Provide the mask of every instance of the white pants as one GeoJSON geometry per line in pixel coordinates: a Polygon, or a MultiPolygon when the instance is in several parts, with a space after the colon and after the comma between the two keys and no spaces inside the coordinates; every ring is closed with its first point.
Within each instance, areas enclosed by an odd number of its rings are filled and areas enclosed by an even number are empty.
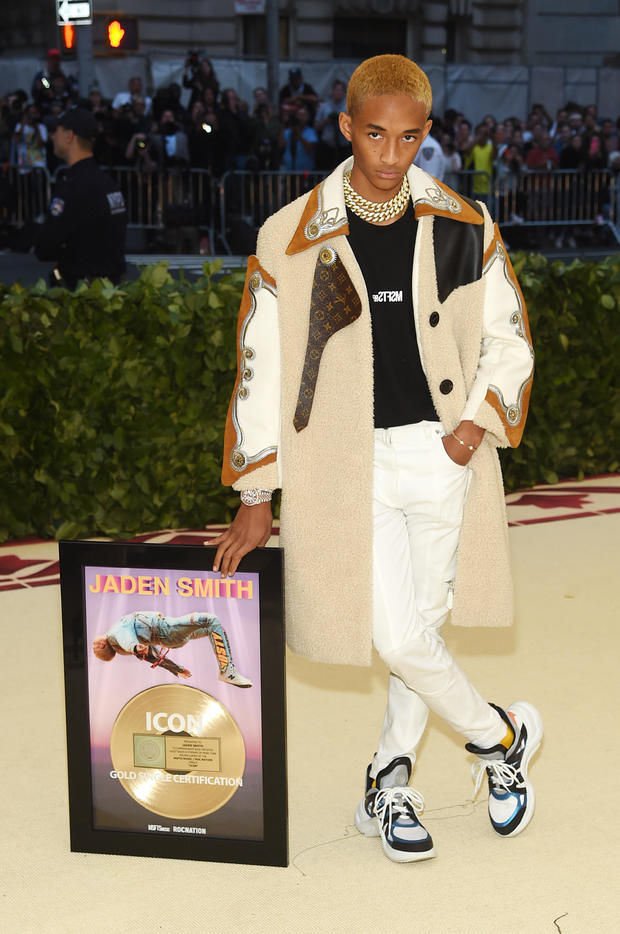
{"type": "Polygon", "coordinates": [[[373,582],[374,603],[373,638],[376,649],[390,669],[388,703],[379,744],[371,772],[373,777],[397,755],[414,756],[426,725],[429,707],[470,741],[487,748],[503,740],[507,728],[497,713],[477,692],[448,651],[439,631],[450,609],[458,541],[470,470],[451,461],[442,444],[443,428],[439,422],[422,422],[411,425],[375,430],[373,582]]]}

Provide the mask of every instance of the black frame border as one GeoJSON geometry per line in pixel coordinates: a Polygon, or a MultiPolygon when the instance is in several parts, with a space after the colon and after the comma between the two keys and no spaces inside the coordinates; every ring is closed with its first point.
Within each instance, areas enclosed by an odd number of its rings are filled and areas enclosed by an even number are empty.
{"type": "Polygon", "coordinates": [[[149,834],[137,831],[96,830],[93,825],[93,796],[91,772],[89,706],[84,581],[83,567],[88,566],[151,568],[211,572],[216,549],[210,546],[117,542],[61,541],[59,545],[62,613],[71,851],[278,866],[288,866],[288,819],[287,796],[285,653],[283,604],[282,551],[278,548],[258,548],[242,559],[237,573],[250,572],[259,573],[263,796],[264,836],[262,841],[149,834]]]}

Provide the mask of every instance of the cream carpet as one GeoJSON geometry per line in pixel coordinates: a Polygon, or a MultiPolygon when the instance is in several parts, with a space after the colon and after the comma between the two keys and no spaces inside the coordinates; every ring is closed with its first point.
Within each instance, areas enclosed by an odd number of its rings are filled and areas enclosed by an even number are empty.
{"type": "Polygon", "coordinates": [[[313,664],[288,656],[290,865],[287,869],[73,853],[69,852],[59,588],[52,583],[55,546],[47,542],[0,547],[0,605],[4,650],[0,931],[4,934],[135,934],[200,932],[206,934],[298,934],[378,932],[426,934],[616,934],[620,929],[617,905],[620,851],[617,720],[619,631],[616,589],[619,570],[620,478],[599,478],[579,484],[562,484],[508,497],[517,599],[517,626],[509,631],[445,629],[448,642],[474,682],[490,699],[503,704],[528,698],[542,710],[546,738],[529,771],[537,794],[537,814],[527,831],[514,839],[499,839],[489,827],[483,790],[473,804],[469,762],[460,739],[432,717],[414,779],[426,800],[425,823],[434,837],[437,859],[415,865],[396,865],[385,859],[378,840],[362,837],[353,826],[353,813],[382,720],[386,676],[378,659],[370,671],[313,664]],[[24,570],[9,574],[1,562],[6,555],[51,562],[33,579],[24,570]]]}

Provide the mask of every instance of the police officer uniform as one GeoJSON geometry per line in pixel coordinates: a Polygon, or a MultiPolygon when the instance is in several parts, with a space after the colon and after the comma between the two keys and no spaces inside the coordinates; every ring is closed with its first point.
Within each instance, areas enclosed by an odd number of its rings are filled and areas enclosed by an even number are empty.
{"type": "MultiPolygon", "coordinates": [[[[36,238],[35,252],[39,260],[56,260],[56,266],[51,278],[52,283],[74,288],[79,280],[85,278],[106,277],[117,284],[125,273],[125,259],[124,255],[127,219],[124,197],[116,182],[100,168],[93,156],[80,159],[71,166],[58,171],[54,195],[36,238]]],[[[75,107],[61,114],[56,125],[71,130],[81,139],[93,140],[98,132],[98,123],[87,109],[75,107]]]]}

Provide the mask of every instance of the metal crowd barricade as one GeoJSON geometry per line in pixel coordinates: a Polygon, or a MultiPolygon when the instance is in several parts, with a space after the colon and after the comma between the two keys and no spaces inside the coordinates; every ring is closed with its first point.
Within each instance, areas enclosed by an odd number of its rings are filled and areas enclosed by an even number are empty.
{"type": "Polygon", "coordinates": [[[301,195],[311,190],[329,173],[320,171],[310,172],[286,172],[270,171],[254,172],[233,170],[227,172],[221,177],[218,188],[219,206],[219,240],[227,253],[232,254],[230,242],[231,230],[234,226],[244,225],[250,230],[256,231],[271,214],[301,195]]]}
{"type": "MultiPolygon", "coordinates": [[[[328,172],[266,172],[230,171],[217,180],[205,169],[175,169],[165,172],[146,172],[133,167],[107,167],[106,171],[117,181],[126,199],[129,228],[167,232],[179,245],[181,234],[189,240],[190,252],[198,252],[201,238],[208,237],[208,252],[243,253],[243,249],[231,250],[231,242],[251,240],[267,217],[297,197],[310,191],[328,172]]],[[[486,202],[494,218],[503,226],[515,224],[545,227],[608,224],[620,243],[620,183],[611,171],[558,170],[546,172],[523,172],[517,175],[500,176],[492,180],[485,172],[466,170],[446,175],[446,184],[463,194],[486,202]]],[[[53,183],[47,168],[10,165],[1,167],[0,220],[8,226],[23,227],[45,212],[53,194],[53,183]]]]}
{"type": "MultiPolygon", "coordinates": [[[[329,173],[325,172],[288,172],[267,171],[255,173],[244,171],[231,171],[224,174],[220,180],[218,190],[219,240],[228,254],[235,252],[231,247],[231,238],[235,236],[234,228],[239,222],[256,231],[270,215],[291,201],[310,190],[329,173]]],[[[462,193],[474,198],[481,198],[490,204],[493,197],[493,185],[491,177],[484,171],[468,170],[450,174],[445,183],[462,193]]]]}
{"type": "Polygon", "coordinates": [[[443,180],[446,185],[456,191],[472,199],[484,201],[490,211],[493,211],[494,203],[493,178],[486,171],[469,169],[456,172],[448,172],[443,180]]]}
{"type": "Polygon", "coordinates": [[[165,171],[146,171],[133,167],[110,167],[105,170],[115,179],[124,195],[127,208],[129,229],[162,230],[176,228],[195,228],[196,234],[203,233],[210,238],[210,253],[213,248],[215,232],[215,185],[210,171],[197,168],[176,168],[165,171]]]}
{"type": "Polygon", "coordinates": [[[12,164],[8,164],[2,169],[3,181],[3,194],[0,206],[0,213],[3,223],[12,226],[21,227],[34,221],[36,217],[45,213],[49,204],[51,195],[51,179],[48,170],[44,167],[29,167],[12,164]]]}
{"type": "Polygon", "coordinates": [[[505,225],[516,224],[535,226],[565,226],[588,225],[604,222],[614,228],[617,223],[617,180],[610,170],[583,171],[579,170],[554,170],[545,172],[524,172],[518,175],[497,179],[495,185],[496,212],[500,223],[505,225]]]}

